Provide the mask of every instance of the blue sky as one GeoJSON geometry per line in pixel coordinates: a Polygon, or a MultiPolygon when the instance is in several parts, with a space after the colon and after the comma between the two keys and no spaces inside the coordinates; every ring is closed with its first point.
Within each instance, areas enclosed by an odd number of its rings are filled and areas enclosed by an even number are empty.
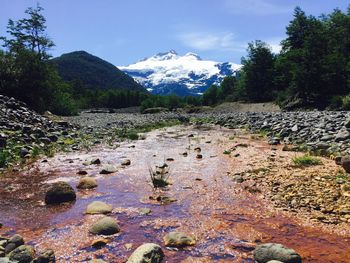
{"type": "MultiPolygon", "coordinates": [[[[246,54],[245,50],[248,42],[259,39],[269,43],[274,50],[278,50],[278,44],[285,36],[285,27],[292,18],[293,10],[296,6],[300,6],[307,14],[318,16],[323,13],[329,13],[337,7],[345,11],[350,2],[342,0],[208,0],[79,0],[42,0],[38,2],[44,7],[44,14],[47,20],[47,32],[57,46],[50,53],[55,56],[77,50],[85,50],[116,65],[127,65],[154,54],[172,49],[176,50],[180,54],[194,52],[198,54],[204,59],[239,63],[242,56],[246,54]]],[[[0,35],[5,35],[7,22],[9,18],[16,20],[24,17],[24,12],[27,7],[36,5],[37,1],[29,0],[0,0],[1,5],[0,14],[0,35]]]]}

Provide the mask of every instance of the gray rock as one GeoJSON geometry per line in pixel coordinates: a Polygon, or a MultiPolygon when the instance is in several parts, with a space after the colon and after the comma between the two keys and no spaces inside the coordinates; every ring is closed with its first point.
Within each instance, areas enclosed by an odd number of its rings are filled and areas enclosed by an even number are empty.
{"type": "Polygon", "coordinates": [[[344,141],[350,138],[350,132],[346,130],[342,130],[337,133],[335,138],[335,142],[339,142],[344,141]]]}
{"type": "Polygon", "coordinates": [[[132,254],[129,258],[127,262],[128,263],[161,263],[164,258],[164,254],[160,246],[156,244],[152,243],[147,243],[138,247],[132,254]]]}
{"type": "Polygon", "coordinates": [[[33,247],[25,245],[22,245],[10,252],[8,256],[10,260],[16,261],[19,263],[31,263],[32,261],[35,257],[35,251],[33,247]]]}
{"type": "Polygon", "coordinates": [[[350,173],[350,156],[344,156],[342,157],[341,157],[340,161],[342,166],[347,173],[350,173]]]}
{"type": "Polygon", "coordinates": [[[267,243],[257,246],[256,248],[253,252],[254,259],[259,263],[266,263],[272,260],[275,260],[280,261],[286,263],[301,263],[301,256],[296,252],[293,249],[287,248],[280,244],[272,243],[267,243]]]}
{"type": "Polygon", "coordinates": [[[88,205],[85,213],[88,214],[106,214],[111,213],[113,208],[109,205],[103,202],[99,201],[94,201],[88,205]]]}
{"type": "Polygon", "coordinates": [[[77,185],[77,188],[82,189],[89,189],[96,188],[98,186],[97,183],[96,179],[92,177],[84,177],[80,179],[77,185]]]}
{"type": "Polygon", "coordinates": [[[171,232],[166,235],[163,238],[165,246],[174,247],[179,247],[192,246],[196,244],[196,241],[194,237],[186,234],[182,232],[171,232]]]}
{"type": "Polygon", "coordinates": [[[100,174],[108,174],[117,172],[117,168],[115,166],[108,164],[106,166],[105,164],[100,172],[100,174]]]}
{"type": "Polygon", "coordinates": [[[55,263],[56,261],[54,251],[52,249],[48,249],[44,251],[40,253],[40,255],[32,262],[35,263],[55,263]]]}
{"type": "Polygon", "coordinates": [[[112,235],[116,233],[120,232],[120,228],[117,222],[114,218],[108,217],[103,217],[91,226],[89,230],[90,233],[98,235],[112,235]]]}
{"type": "Polygon", "coordinates": [[[24,240],[22,236],[17,234],[15,234],[9,239],[5,247],[5,253],[7,254],[9,253],[16,248],[22,245],[24,245],[24,240]]]}
{"type": "Polygon", "coordinates": [[[52,184],[48,190],[47,191],[45,197],[45,203],[48,204],[60,204],[60,203],[73,201],[76,199],[76,195],[73,188],[67,183],[65,182],[58,182],[53,184],[52,184]]]}

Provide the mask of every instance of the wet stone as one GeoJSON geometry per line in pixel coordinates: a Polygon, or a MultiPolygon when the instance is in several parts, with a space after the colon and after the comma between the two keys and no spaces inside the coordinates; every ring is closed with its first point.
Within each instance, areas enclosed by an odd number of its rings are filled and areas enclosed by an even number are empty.
{"type": "Polygon", "coordinates": [[[82,189],[89,189],[96,188],[98,186],[97,183],[96,179],[92,177],[84,177],[80,179],[78,183],[77,188],[82,189]]]}
{"type": "Polygon", "coordinates": [[[55,263],[56,261],[55,255],[53,250],[52,249],[48,249],[40,253],[40,255],[32,262],[35,263],[55,263]]]}
{"type": "Polygon", "coordinates": [[[112,235],[117,233],[120,232],[120,228],[115,219],[110,217],[103,217],[95,223],[93,224],[89,230],[90,233],[98,235],[112,235]]]}
{"type": "Polygon", "coordinates": [[[106,214],[111,213],[113,208],[109,205],[101,201],[94,201],[88,205],[85,213],[88,214],[106,214]]]}
{"type": "Polygon", "coordinates": [[[196,241],[194,237],[186,234],[182,232],[170,232],[163,238],[165,246],[174,247],[179,247],[192,246],[196,244],[196,241]]]}
{"type": "Polygon", "coordinates": [[[117,168],[115,166],[111,165],[105,165],[100,172],[100,174],[108,174],[117,172],[117,168]]]}
{"type": "Polygon", "coordinates": [[[15,261],[19,263],[31,263],[32,261],[35,257],[35,251],[33,247],[25,245],[21,245],[9,253],[8,257],[10,258],[8,259],[15,261]]]}
{"type": "Polygon", "coordinates": [[[301,263],[301,257],[297,252],[292,249],[283,246],[283,245],[275,243],[267,243],[257,246],[256,248],[253,252],[254,259],[259,263],[266,263],[272,260],[283,261],[281,262],[288,263],[301,263]]]}
{"type": "Polygon", "coordinates": [[[98,239],[94,240],[93,240],[91,244],[92,247],[98,249],[99,249],[107,245],[108,244],[108,240],[103,238],[98,239]]]}
{"type": "Polygon", "coordinates": [[[156,244],[152,243],[147,243],[138,247],[132,254],[129,258],[127,262],[128,263],[158,263],[162,262],[163,258],[164,258],[164,254],[160,246],[156,244]]]}
{"type": "Polygon", "coordinates": [[[127,166],[131,164],[131,163],[130,159],[125,159],[127,160],[122,161],[122,163],[120,163],[124,166],[127,166]]]}
{"type": "Polygon", "coordinates": [[[66,202],[74,201],[76,199],[76,195],[73,188],[67,183],[65,182],[59,182],[52,184],[46,193],[45,198],[45,203],[48,204],[58,204],[66,202]]]}

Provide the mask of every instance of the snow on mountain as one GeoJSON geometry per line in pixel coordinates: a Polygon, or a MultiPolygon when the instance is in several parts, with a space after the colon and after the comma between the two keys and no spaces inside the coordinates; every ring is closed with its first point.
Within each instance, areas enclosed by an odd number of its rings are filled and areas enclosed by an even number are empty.
{"type": "Polygon", "coordinates": [[[126,66],[118,66],[118,68],[134,78],[138,82],[144,86],[150,91],[155,94],[165,95],[174,93],[181,96],[190,95],[197,95],[203,93],[211,84],[219,84],[225,76],[234,74],[235,71],[239,69],[242,65],[227,62],[225,63],[216,62],[216,61],[203,60],[196,54],[191,52],[181,56],[177,54],[173,49],[165,53],[159,53],[149,58],[146,58],[134,64],[126,66]]]}

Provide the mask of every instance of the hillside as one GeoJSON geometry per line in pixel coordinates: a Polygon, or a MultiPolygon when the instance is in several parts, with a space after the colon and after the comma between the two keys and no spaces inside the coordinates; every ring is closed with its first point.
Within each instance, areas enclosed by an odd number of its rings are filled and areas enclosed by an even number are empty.
{"type": "Polygon", "coordinates": [[[163,53],[159,53],[153,56],[127,66],[118,66],[118,68],[131,76],[154,94],[166,95],[171,94],[175,94],[180,96],[193,95],[198,96],[207,90],[210,85],[215,84],[219,84],[225,76],[233,75],[235,71],[241,67],[241,65],[227,62],[225,63],[201,59],[197,54],[191,52],[182,56],[177,54],[173,49],[171,51],[163,53]]]}
{"type": "Polygon", "coordinates": [[[110,63],[98,57],[92,55],[84,51],[77,51],[65,54],[53,59],[51,61],[56,67],[61,77],[66,81],[80,80],[87,88],[96,88],[107,89],[111,88],[116,89],[143,90],[143,87],[132,78],[120,70],[110,63]]]}

